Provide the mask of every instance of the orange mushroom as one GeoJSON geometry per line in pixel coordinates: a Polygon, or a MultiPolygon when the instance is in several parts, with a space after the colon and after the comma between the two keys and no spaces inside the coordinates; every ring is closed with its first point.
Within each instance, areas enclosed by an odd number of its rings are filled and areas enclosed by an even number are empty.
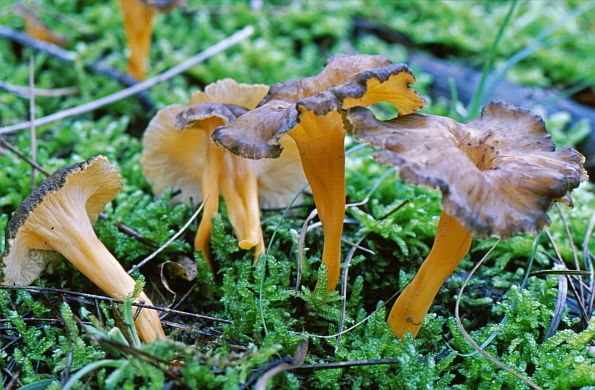
{"type": "Polygon", "coordinates": [[[186,203],[197,202],[206,199],[203,215],[195,240],[195,248],[200,249],[212,268],[208,248],[213,213],[219,211],[219,193],[226,202],[228,214],[242,249],[255,248],[255,262],[264,251],[264,242],[260,222],[260,207],[286,207],[306,183],[295,142],[287,136],[282,141],[285,149],[280,161],[270,160],[247,160],[234,155],[211,141],[210,137],[216,127],[228,124],[255,107],[269,89],[266,85],[239,84],[230,78],[208,85],[203,92],[197,92],[190,99],[187,107],[175,105],[162,109],[150,123],[144,135],[142,161],[144,175],[153,186],[154,192],[158,194],[171,187],[182,190],[175,200],[186,203]]]}
{"type": "MultiPolygon", "coordinates": [[[[103,156],[95,156],[84,162],[61,169],[45,179],[39,187],[27,197],[17,209],[6,227],[5,249],[0,262],[0,279],[4,285],[28,285],[38,277],[47,264],[56,260],[56,252],[60,253],[103,291],[112,297],[119,298],[131,293],[135,287],[135,281],[100,241],[96,235],[92,226],[107,203],[115,197],[122,187],[121,179],[114,166],[103,156]]],[[[158,313],[150,309],[142,309],[134,323],[141,339],[146,343],[165,336],[158,313]]],[[[137,300],[152,305],[145,293],[141,293],[137,300]]]]}
{"type": "Polygon", "coordinates": [[[484,107],[480,118],[462,124],[445,117],[420,114],[405,115],[386,122],[378,121],[370,111],[360,107],[352,109],[346,116],[355,139],[381,150],[373,155],[379,163],[395,166],[402,180],[410,184],[439,188],[442,193],[442,211],[433,248],[413,280],[399,297],[389,314],[388,321],[395,334],[402,339],[408,331],[416,335],[437,292],[446,279],[456,268],[469,249],[472,235],[483,238],[498,237],[505,239],[520,233],[536,234],[551,221],[546,213],[554,201],[562,201],[572,207],[570,192],[588,177],[583,167],[584,157],[575,150],[568,148],[557,149],[540,117],[526,110],[500,102],[493,102],[484,107]]]}
{"type": "Polygon", "coordinates": [[[186,4],[186,0],[165,0],[161,1],[149,0],[120,0],[121,7],[123,12],[126,38],[130,52],[128,64],[128,74],[140,81],[145,78],[147,64],[151,43],[151,37],[153,29],[152,21],[156,12],[168,12],[175,8],[179,7],[186,4]]]}
{"type": "Polygon", "coordinates": [[[217,129],[213,134],[213,140],[238,155],[249,159],[277,158],[283,149],[278,137],[288,134],[296,143],[300,153],[302,165],[312,191],[325,236],[322,261],[328,268],[328,290],[334,289],[339,279],[342,234],[345,203],[345,158],[344,139],[346,132],[342,117],[343,110],[357,106],[366,106],[381,101],[390,102],[403,114],[409,114],[425,105],[425,100],[408,86],[415,82],[413,74],[404,64],[394,63],[382,56],[336,54],[329,58],[323,71],[316,76],[274,85],[259,107],[242,116],[232,123],[217,129]]]}

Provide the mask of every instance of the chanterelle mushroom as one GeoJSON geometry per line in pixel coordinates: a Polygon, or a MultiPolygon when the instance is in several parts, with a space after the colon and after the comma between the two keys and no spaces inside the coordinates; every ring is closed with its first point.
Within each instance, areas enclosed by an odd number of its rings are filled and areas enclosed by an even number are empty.
{"type": "Polygon", "coordinates": [[[345,161],[344,139],[346,132],[342,117],[342,111],[356,106],[365,106],[382,101],[391,103],[403,114],[408,114],[422,107],[425,103],[424,99],[408,86],[415,82],[413,74],[404,64],[394,63],[384,56],[357,55],[353,56],[338,54],[329,58],[323,71],[316,76],[274,85],[259,107],[242,116],[232,123],[215,131],[212,138],[219,144],[240,156],[253,159],[278,157],[283,149],[279,139],[282,134],[288,134],[297,144],[305,173],[311,188],[325,235],[322,262],[328,266],[328,290],[335,289],[339,277],[340,255],[345,203],[345,184],[344,171],[345,161]]]}
{"type": "Polygon", "coordinates": [[[175,8],[185,5],[187,0],[120,0],[121,6],[123,13],[126,38],[130,52],[128,64],[128,74],[138,80],[144,79],[146,73],[147,61],[149,55],[153,28],[152,21],[156,12],[168,12],[175,8]]]}
{"type": "Polygon", "coordinates": [[[260,221],[260,207],[286,207],[307,181],[301,168],[297,147],[291,138],[285,137],[282,141],[285,149],[279,160],[249,160],[238,157],[211,141],[210,137],[215,128],[229,123],[256,106],[269,90],[268,86],[240,84],[231,79],[224,79],[207,86],[204,92],[197,92],[190,99],[187,107],[176,105],[165,107],[151,121],[145,132],[143,140],[143,173],[158,195],[170,187],[181,190],[181,194],[176,196],[177,201],[189,203],[193,200],[195,204],[207,198],[195,241],[195,248],[201,250],[212,268],[208,250],[212,216],[219,208],[219,193],[226,202],[228,215],[239,240],[239,246],[243,249],[255,248],[255,261],[264,251],[264,244],[260,221]]]}
{"type": "MultiPolygon", "coordinates": [[[[59,252],[103,291],[116,299],[131,293],[135,286],[135,282],[96,236],[92,225],[107,203],[115,197],[122,187],[121,179],[114,166],[110,164],[106,157],[99,155],[77,164],[60,169],[50,176],[18,207],[6,228],[5,239],[6,243],[0,266],[0,276],[4,285],[28,285],[38,277],[55,252],[59,252]]],[[[134,323],[142,340],[148,342],[165,336],[156,310],[143,309],[134,323]]],[[[152,301],[142,292],[139,299],[150,305],[152,301]]]]}
{"type": "Polygon", "coordinates": [[[367,143],[381,151],[373,154],[378,163],[396,166],[402,180],[408,183],[439,188],[442,193],[442,211],[433,248],[417,274],[396,302],[387,320],[396,335],[402,339],[409,330],[415,336],[440,286],[456,268],[469,249],[472,234],[482,238],[495,237],[506,239],[521,232],[536,235],[550,220],[546,213],[554,201],[562,201],[572,207],[571,191],[588,178],[583,166],[584,156],[570,148],[557,149],[540,117],[526,110],[500,102],[493,102],[484,107],[480,118],[462,124],[445,117],[420,114],[405,115],[386,122],[380,122],[366,108],[354,108],[346,116],[356,140],[367,143]]]}

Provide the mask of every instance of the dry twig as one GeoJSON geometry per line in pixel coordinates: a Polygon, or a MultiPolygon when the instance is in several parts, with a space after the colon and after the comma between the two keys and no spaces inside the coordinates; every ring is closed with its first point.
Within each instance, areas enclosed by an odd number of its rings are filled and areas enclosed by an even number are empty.
{"type": "MultiPolygon", "coordinates": [[[[254,32],[254,26],[247,26],[235,33],[193,57],[152,78],[146,80],[123,90],[88,103],[75,107],[38,119],[37,124],[39,126],[44,125],[62,120],[66,118],[78,115],[95,110],[106,105],[110,104],[139,93],[160,83],[184,72],[196,65],[217,54],[233,46],[251,36],[254,32]]],[[[28,121],[0,129],[0,134],[10,133],[25,129],[30,126],[28,121]]],[[[0,26],[0,37],[2,30],[3,26],[0,26]]]]}

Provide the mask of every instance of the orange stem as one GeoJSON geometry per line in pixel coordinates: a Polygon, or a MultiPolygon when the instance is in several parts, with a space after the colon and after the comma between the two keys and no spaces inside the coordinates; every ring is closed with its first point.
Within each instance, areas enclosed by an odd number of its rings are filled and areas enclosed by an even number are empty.
{"type": "Polygon", "coordinates": [[[120,0],[123,12],[126,38],[130,52],[128,64],[128,72],[131,76],[140,81],[144,79],[146,74],[147,62],[150,50],[152,30],[152,20],[155,12],[149,8],[141,4],[139,0],[120,0]]]}
{"type": "Polygon", "coordinates": [[[472,236],[470,232],[458,222],[456,218],[443,211],[440,218],[434,244],[430,253],[423,263],[415,277],[396,301],[390,313],[387,321],[396,336],[403,340],[406,333],[410,332],[416,336],[427,313],[438,291],[446,279],[452,274],[469,250],[471,244],[472,236]]]}
{"type": "Polygon", "coordinates": [[[227,152],[223,161],[225,174],[220,177],[221,194],[225,200],[227,206],[228,216],[238,238],[240,248],[247,250],[255,247],[255,263],[260,254],[264,253],[264,241],[262,231],[260,224],[260,210],[258,196],[258,187],[256,175],[252,168],[249,164],[249,160],[244,159],[227,152]]]}
{"type": "Polygon", "coordinates": [[[213,270],[212,261],[210,257],[209,246],[210,236],[212,229],[212,220],[213,214],[219,211],[219,179],[221,172],[222,161],[226,150],[211,143],[208,144],[207,154],[201,183],[202,189],[202,197],[203,201],[206,199],[203,209],[203,216],[199,225],[195,240],[195,249],[200,249],[204,256],[210,269],[213,270]]]}
{"type": "Polygon", "coordinates": [[[336,112],[331,112],[323,117],[316,117],[313,113],[303,112],[300,124],[288,133],[296,142],[300,153],[303,169],[312,191],[319,216],[324,232],[324,243],[322,259],[322,263],[327,265],[328,273],[328,290],[334,290],[339,280],[341,257],[341,240],[345,210],[345,157],[344,138],[346,133],[340,115],[336,112]]]}

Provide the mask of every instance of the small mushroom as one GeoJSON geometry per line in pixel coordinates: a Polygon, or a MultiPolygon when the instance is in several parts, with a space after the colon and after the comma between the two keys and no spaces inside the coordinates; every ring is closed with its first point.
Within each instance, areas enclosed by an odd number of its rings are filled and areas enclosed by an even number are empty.
{"type": "MultiPolygon", "coordinates": [[[[84,162],[62,168],[44,180],[42,184],[22,202],[7,225],[5,237],[6,245],[0,264],[0,277],[4,285],[27,285],[33,282],[55,256],[55,252],[59,252],[79,270],[109,296],[116,298],[130,294],[135,286],[135,282],[97,237],[93,229],[93,225],[106,204],[113,199],[122,188],[121,178],[113,165],[109,163],[106,157],[98,155],[84,162]]],[[[156,310],[142,309],[135,322],[141,340],[148,342],[165,336],[156,310]]],[[[147,304],[153,304],[142,292],[137,301],[143,301],[147,304]]]]}
{"type": "Polygon", "coordinates": [[[151,43],[151,37],[153,29],[152,21],[156,12],[168,12],[175,8],[185,5],[187,0],[120,0],[121,7],[123,12],[126,38],[130,52],[128,64],[128,74],[140,81],[145,78],[147,64],[151,43]]]}
{"type": "Polygon", "coordinates": [[[279,160],[247,160],[234,155],[211,141],[210,137],[216,127],[226,125],[255,107],[268,91],[268,86],[240,84],[230,79],[224,79],[207,86],[204,92],[197,92],[190,99],[187,107],[176,105],[165,107],[151,121],[144,135],[142,164],[144,174],[158,196],[169,187],[182,190],[175,200],[186,203],[197,203],[207,198],[195,241],[195,248],[200,249],[212,268],[208,247],[211,230],[212,215],[219,210],[219,193],[226,202],[228,214],[242,249],[255,248],[255,262],[264,251],[264,243],[260,222],[260,207],[278,207],[287,206],[296,194],[306,183],[295,142],[287,136],[282,141],[286,149],[279,160]]]}
{"type": "Polygon", "coordinates": [[[415,336],[438,290],[469,250],[472,234],[480,238],[495,237],[506,239],[520,233],[536,234],[551,221],[546,213],[554,201],[562,201],[572,207],[571,191],[588,178],[583,166],[584,156],[570,148],[557,149],[540,117],[526,110],[496,101],[485,106],[480,118],[462,124],[448,118],[415,113],[384,122],[378,121],[370,111],[360,107],[352,109],[346,116],[355,139],[381,150],[373,155],[379,163],[396,167],[402,180],[412,185],[424,185],[439,189],[442,193],[442,211],[433,248],[413,280],[399,297],[389,315],[388,322],[397,336],[402,339],[409,330],[415,336]]]}
{"type": "Polygon", "coordinates": [[[329,58],[323,71],[316,76],[274,85],[268,95],[260,102],[260,106],[242,116],[232,123],[215,130],[212,137],[214,141],[237,155],[250,159],[277,158],[283,149],[280,138],[285,133],[296,142],[307,179],[310,184],[325,236],[322,261],[328,268],[328,290],[334,289],[339,279],[340,255],[345,203],[345,159],[344,138],[346,134],[342,116],[343,110],[358,106],[365,106],[382,101],[391,103],[403,114],[408,114],[420,108],[427,102],[408,85],[415,82],[414,75],[404,64],[392,62],[384,56],[356,55],[351,56],[338,54],[329,58]]]}

